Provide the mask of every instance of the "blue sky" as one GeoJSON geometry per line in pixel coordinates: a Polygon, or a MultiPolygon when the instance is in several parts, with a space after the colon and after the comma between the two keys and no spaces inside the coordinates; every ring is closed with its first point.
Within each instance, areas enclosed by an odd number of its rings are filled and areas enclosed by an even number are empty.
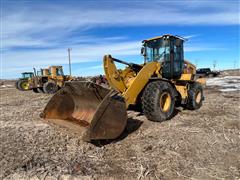
{"type": "Polygon", "coordinates": [[[102,62],[102,58],[104,54],[110,54],[115,57],[123,60],[140,63],[144,60],[140,55],[141,41],[148,38],[164,34],[180,35],[189,39],[185,44],[185,59],[188,59],[199,67],[213,67],[213,61],[217,62],[216,69],[226,69],[239,67],[239,45],[240,5],[239,1],[227,0],[211,0],[153,1],[136,0],[132,1],[122,0],[116,1],[112,0],[98,1],[91,0],[87,1],[67,0],[23,0],[1,0],[1,78],[16,78],[24,71],[32,71],[33,67],[39,68],[51,65],[63,65],[65,68],[65,73],[68,74],[68,65],[67,48],[72,48],[71,54],[72,58],[72,74],[78,76],[97,75],[103,73],[102,62]]]}

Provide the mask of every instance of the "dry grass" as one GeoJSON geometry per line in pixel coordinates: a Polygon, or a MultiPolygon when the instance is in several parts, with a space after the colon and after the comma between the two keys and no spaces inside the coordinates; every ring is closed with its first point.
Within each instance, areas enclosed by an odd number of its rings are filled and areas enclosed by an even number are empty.
{"type": "Polygon", "coordinates": [[[81,139],[71,134],[64,129],[58,129],[42,122],[38,116],[51,96],[40,94],[35,94],[31,92],[21,92],[14,89],[0,91],[1,95],[0,110],[1,114],[0,127],[0,140],[1,144],[0,151],[0,178],[11,179],[72,179],[75,177],[77,179],[107,179],[107,178],[120,179],[236,179],[240,178],[240,135],[239,102],[240,95],[236,92],[222,93],[214,89],[209,89],[205,91],[205,101],[203,107],[199,110],[195,111],[191,111],[180,109],[174,118],[168,121],[161,123],[157,123],[149,121],[142,115],[136,112],[129,111],[129,116],[128,125],[122,137],[110,143],[108,142],[96,145],[83,142],[81,139]]]}

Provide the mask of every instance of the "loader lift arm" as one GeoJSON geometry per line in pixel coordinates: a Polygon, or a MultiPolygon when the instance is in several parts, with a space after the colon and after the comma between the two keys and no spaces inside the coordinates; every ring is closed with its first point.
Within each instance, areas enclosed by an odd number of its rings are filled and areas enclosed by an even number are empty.
{"type": "Polygon", "coordinates": [[[116,62],[127,65],[128,66],[136,72],[140,71],[141,70],[143,66],[139,65],[140,64],[130,63],[126,62],[112,57],[111,56],[111,55],[108,56],[112,58],[111,59],[116,62]]]}
{"type": "MultiPolygon", "coordinates": [[[[160,69],[160,64],[157,62],[153,62],[149,63],[144,66],[142,66],[138,65],[138,73],[134,74],[134,75],[131,79],[131,84],[129,85],[126,84],[123,77],[124,72],[117,70],[117,69],[114,63],[114,61],[118,62],[123,63],[130,66],[131,69],[131,64],[127,63],[124,62],[111,57],[111,55],[105,55],[104,58],[104,69],[106,76],[107,79],[109,83],[116,91],[121,92],[122,92],[122,96],[124,97],[126,103],[126,107],[128,107],[131,103],[133,106],[136,102],[137,98],[140,93],[144,88],[150,79],[156,71],[160,69]]],[[[133,65],[136,67],[136,64],[133,65]]]]}

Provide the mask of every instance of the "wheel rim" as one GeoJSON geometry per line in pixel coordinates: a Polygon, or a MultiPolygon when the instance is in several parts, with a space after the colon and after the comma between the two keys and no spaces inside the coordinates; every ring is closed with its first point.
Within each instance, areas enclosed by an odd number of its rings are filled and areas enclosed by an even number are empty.
{"type": "Polygon", "coordinates": [[[160,97],[160,107],[163,112],[165,112],[169,111],[169,110],[171,106],[171,97],[169,93],[168,92],[164,92],[160,97]]]}
{"type": "Polygon", "coordinates": [[[21,85],[22,89],[27,90],[28,90],[29,86],[28,82],[23,82],[21,85]]]}
{"type": "Polygon", "coordinates": [[[202,94],[199,90],[196,95],[196,103],[200,104],[199,103],[201,102],[201,98],[202,94]]]}
{"type": "Polygon", "coordinates": [[[51,92],[55,91],[55,86],[53,84],[49,84],[48,88],[47,88],[49,92],[51,92]]]}
{"type": "Polygon", "coordinates": [[[50,86],[49,89],[49,91],[53,91],[54,87],[52,86],[50,86]]]}

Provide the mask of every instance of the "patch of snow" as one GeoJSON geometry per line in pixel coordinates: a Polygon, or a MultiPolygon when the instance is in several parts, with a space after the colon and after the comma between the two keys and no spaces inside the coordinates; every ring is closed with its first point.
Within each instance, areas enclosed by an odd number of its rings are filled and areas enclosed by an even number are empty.
{"type": "Polygon", "coordinates": [[[210,86],[208,87],[214,86],[218,86],[220,91],[224,92],[235,91],[240,91],[240,76],[226,76],[224,77],[220,77],[207,79],[206,86],[210,86]]]}
{"type": "Polygon", "coordinates": [[[225,92],[239,91],[239,89],[231,88],[227,88],[225,89],[220,89],[220,91],[225,92]]]}
{"type": "Polygon", "coordinates": [[[1,85],[1,87],[5,88],[6,87],[13,87],[13,85],[1,85]]]}

